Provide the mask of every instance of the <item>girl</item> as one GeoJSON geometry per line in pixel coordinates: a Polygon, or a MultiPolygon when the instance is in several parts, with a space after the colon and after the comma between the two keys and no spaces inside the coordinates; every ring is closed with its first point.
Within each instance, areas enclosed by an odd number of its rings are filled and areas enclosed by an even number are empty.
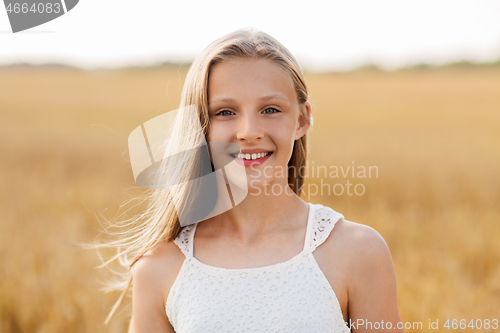
{"type": "MultiPolygon", "coordinates": [[[[305,165],[307,152],[306,135],[312,120],[308,92],[302,71],[292,54],[274,38],[256,29],[242,29],[222,37],[211,44],[197,57],[190,69],[183,89],[181,106],[194,105],[207,142],[226,142],[235,144],[242,150],[235,160],[246,170],[248,195],[230,210],[182,228],[171,198],[186,192],[154,191],[147,211],[138,218],[144,223],[133,228],[131,237],[114,245],[128,248],[120,254],[130,268],[131,274],[113,313],[129,286],[133,286],[132,317],[129,332],[141,333],[158,332],[351,332],[402,332],[397,304],[395,275],[390,253],[382,237],[370,227],[345,220],[341,214],[328,207],[304,202],[299,196],[304,181],[302,169],[305,165]]],[[[178,126],[189,128],[187,118],[178,126]]]]}

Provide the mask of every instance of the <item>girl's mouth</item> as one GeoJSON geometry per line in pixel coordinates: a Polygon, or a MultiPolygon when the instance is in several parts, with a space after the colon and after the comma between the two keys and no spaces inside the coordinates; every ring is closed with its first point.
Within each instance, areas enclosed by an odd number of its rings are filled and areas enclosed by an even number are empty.
{"type": "Polygon", "coordinates": [[[274,152],[261,152],[263,153],[242,154],[243,153],[237,154],[230,154],[237,162],[245,166],[257,165],[261,164],[267,160],[272,154],[274,152]]]}

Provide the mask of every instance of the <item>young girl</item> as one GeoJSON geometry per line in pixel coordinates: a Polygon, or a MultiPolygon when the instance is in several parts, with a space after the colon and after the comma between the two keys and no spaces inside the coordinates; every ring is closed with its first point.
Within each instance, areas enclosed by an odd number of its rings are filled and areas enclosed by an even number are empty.
{"type": "Polygon", "coordinates": [[[304,202],[300,197],[307,152],[306,135],[312,120],[307,88],[301,69],[292,54],[274,38],[256,29],[242,29],[222,37],[208,46],[195,60],[186,78],[181,105],[194,105],[207,142],[226,142],[235,144],[242,150],[235,160],[245,167],[248,181],[248,195],[238,204],[221,214],[181,227],[173,204],[164,190],[155,190],[148,211],[141,216],[144,225],[132,229],[135,233],[122,256],[131,260],[126,263],[132,270],[120,302],[129,285],[133,286],[132,316],[130,331],[135,333],[166,332],[191,333],[204,332],[402,332],[397,304],[395,275],[390,253],[382,237],[370,227],[345,220],[341,214],[328,207],[304,202]]]}

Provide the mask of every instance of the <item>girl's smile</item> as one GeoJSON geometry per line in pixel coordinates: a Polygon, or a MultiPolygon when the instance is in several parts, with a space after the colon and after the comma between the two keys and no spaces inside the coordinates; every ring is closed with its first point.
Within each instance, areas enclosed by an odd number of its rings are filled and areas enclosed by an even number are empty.
{"type": "Polygon", "coordinates": [[[245,166],[256,166],[261,164],[265,162],[272,154],[272,152],[259,149],[245,149],[239,154],[230,154],[234,159],[235,157],[236,162],[245,166]]]}

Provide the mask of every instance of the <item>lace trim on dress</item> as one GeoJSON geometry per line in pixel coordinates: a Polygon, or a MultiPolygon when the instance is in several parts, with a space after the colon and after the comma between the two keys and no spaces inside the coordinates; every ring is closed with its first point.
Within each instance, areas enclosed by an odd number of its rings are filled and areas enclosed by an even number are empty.
{"type": "Polygon", "coordinates": [[[311,231],[309,239],[305,241],[309,244],[308,249],[311,253],[313,251],[327,239],[330,233],[333,229],[338,220],[344,217],[343,215],[335,211],[329,207],[320,205],[316,205],[313,215],[312,222],[311,231]]]}
{"type": "Polygon", "coordinates": [[[181,251],[186,257],[187,258],[192,256],[192,247],[193,249],[192,242],[192,236],[191,238],[192,233],[190,232],[194,226],[192,223],[191,225],[185,226],[181,231],[177,237],[175,238],[174,243],[178,246],[181,251]]]}

